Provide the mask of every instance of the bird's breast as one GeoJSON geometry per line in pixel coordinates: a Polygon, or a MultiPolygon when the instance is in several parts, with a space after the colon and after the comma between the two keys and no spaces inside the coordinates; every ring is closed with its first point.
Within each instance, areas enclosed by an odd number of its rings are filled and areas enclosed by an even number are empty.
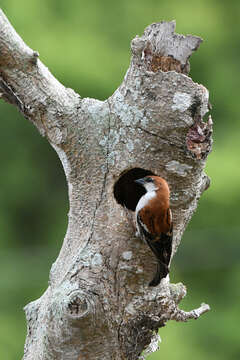
{"type": "Polygon", "coordinates": [[[156,197],[156,192],[154,191],[150,192],[148,192],[140,198],[140,199],[136,207],[136,214],[143,208],[148,205],[151,200],[156,197]]]}

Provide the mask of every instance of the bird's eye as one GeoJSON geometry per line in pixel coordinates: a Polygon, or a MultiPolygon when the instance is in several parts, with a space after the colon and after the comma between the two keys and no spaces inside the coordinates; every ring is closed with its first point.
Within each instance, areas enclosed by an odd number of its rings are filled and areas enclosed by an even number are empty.
{"type": "Polygon", "coordinates": [[[149,183],[153,182],[153,179],[149,177],[146,177],[145,180],[145,182],[149,183]]]}

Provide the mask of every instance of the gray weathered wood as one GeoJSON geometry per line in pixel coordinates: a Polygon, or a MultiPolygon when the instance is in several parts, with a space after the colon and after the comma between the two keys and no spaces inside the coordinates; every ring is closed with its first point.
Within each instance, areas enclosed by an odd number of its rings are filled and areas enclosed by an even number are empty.
{"type": "Polygon", "coordinates": [[[58,360],[139,359],[142,351],[149,345],[148,352],[156,349],[158,338],[154,333],[169,320],[183,321],[198,317],[210,308],[204,304],[198,309],[188,312],[179,309],[178,304],[187,292],[182,284],[172,284],[165,278],[157,288],[149,288],[148,284],[154,272],[154,259],[151,252],[135,235],[127,219],[124,207],[118,204],[113,194],[113,186],[124,171],[134,168],[146,169],[162,176],[169,182],[171,189],[171,203],[174,219],[174,253],[179,245],[184,230],[197,206],[197,202],[202,193],[209,185],[209,180],[203,171],[207,155],[211,149],[212,118],[205,123],[202,118],[208,111],[208,91],[201,85],[194,83],[188,75],[190,54],[199,46],[201,39],[194,36],[183,36],[174,33],[175,22],[163,22],[150,25],[141,37],[136,37],[132,42],[132,61],[122,84],[108,100],[102,101],[87,98],[83,99],[71,89],[67,89],[54,78],[39,59],[39,54],[27,47],[1,11],[0,16],[0,90],[3,99],[18,107],[25,117],[33,122],[41,134],[47,138],[61,159],[67,179],[70,205],[68,229],[59,256],[51,268],[49,286],[41,298],[25,306],[28,325],[28,332],[23,360],[58,360]]]}

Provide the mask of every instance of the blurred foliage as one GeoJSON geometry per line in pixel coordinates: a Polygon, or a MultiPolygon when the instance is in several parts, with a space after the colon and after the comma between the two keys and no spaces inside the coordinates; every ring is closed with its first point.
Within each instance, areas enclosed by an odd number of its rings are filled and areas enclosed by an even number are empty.
{"type": "MultiPolygon", "coordinates": [[[[183,360],[193,358],[197,360],[236,360],[240,358],[240,346],[237,323],[240,314],[238,302],[239,298],[240,265],[238,260],[239,248],[239,224],[238,220],[240,168],[238,164],[238,138],[240,124],[238,116],[239,60],[239,24],[240,2],[236,0],[223,1],[211,0],[192,1],[162,0],[124,0],[120,1],[100,0],[34,0],[30,1],[2,0],[2,8],[17,31],[29,46],[40,53],[40,59],[65,86],[72,88],[83,97],[107,98],[121,83],[129,64],[130,54],[129,45],[132,38],[142,33],[145,27],[153,22],[176,19],[178,33],[198,35],[206,39],[191,59],[191,75],[193,80],[206,86],[210,91],[210,100],[213,105],[212,116],[215,123],[214,150],[208,159],[207,172],[212,180],[212,185],[202,198],[172,265],[172,282],[184,281],[188,288],[188,297],[181,303],[182,308],[191,310],[203,301],[210,303],[213,310],[197,321],[191,321],[186,324],[171,322],[159,332],[162,338],[161,350],[148,360],[164,358],[183,360]]],[[[66,182],[59,159],[46,140],[40,136],[34,126],[26,121],[13,107],[1,101],[0,144],[0,160],[2,164],[2,175],[0,179],[0,223],[1,235],[0,270],[2,275],[0,279],[0,348],[1,358],[8,360],[17,360],[22,356],[25,334],[25,318],[22,309],[28,302],[40,296],[46,288],[51,264],[56,258],[66,230],[68,205],[66,182]]]]}

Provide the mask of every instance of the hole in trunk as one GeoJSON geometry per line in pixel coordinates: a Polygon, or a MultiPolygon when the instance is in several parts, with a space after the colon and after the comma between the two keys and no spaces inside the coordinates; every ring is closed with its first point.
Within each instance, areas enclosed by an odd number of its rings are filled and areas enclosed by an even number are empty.
{"type": "Polygon", "coordinates": [[[117,202],[118,203],[123,206],[126,206],[127,209],[134,211],[139,200],[145,193],[145,189],[140,185],[133,181],[144,177],[148,175],[155,175],[152,171],[139,168],[132,168],[134,169],[127,170],[122,173],[119,178],[114,185],[114,196],[117,202]]]}

